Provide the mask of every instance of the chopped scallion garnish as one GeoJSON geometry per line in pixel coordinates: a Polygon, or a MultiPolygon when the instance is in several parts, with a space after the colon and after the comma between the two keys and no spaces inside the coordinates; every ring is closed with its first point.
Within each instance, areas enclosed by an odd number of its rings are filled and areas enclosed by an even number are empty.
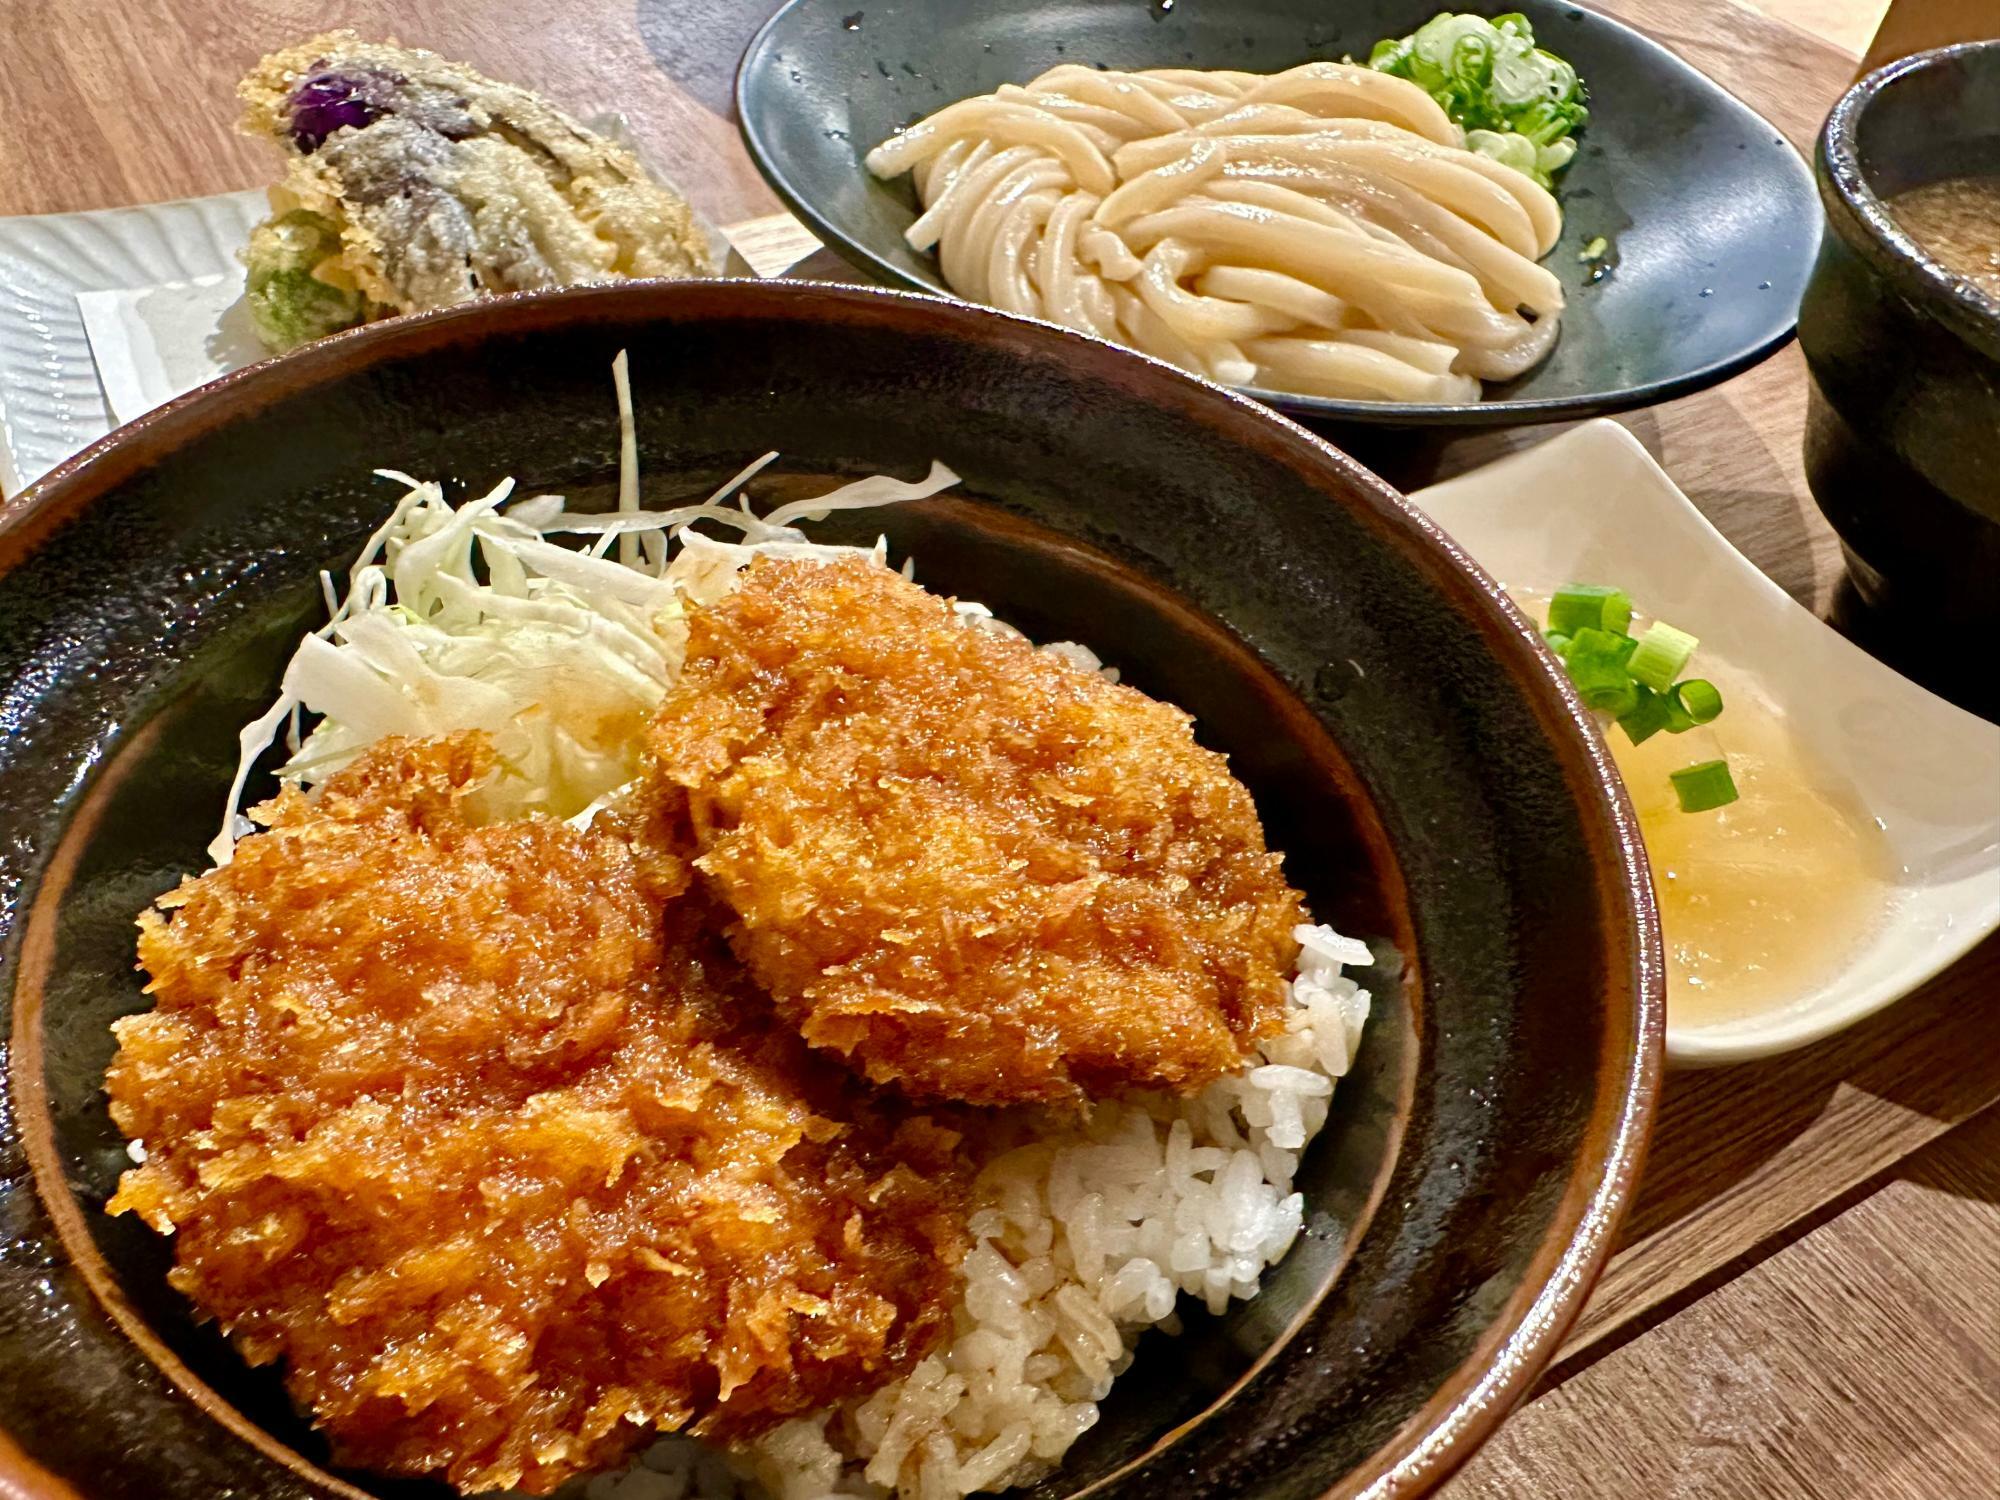
{"type": "Polygon", "coordinates": [[[1451,121],[1465,130],[1467,148],[1489,156],[1525,174],[1545,188],[1576,152],[1574,132],[1588,120],[1584,86],[1571,63],[1537,45],[1529,18],[1517,12],[1487,17],[1441,11],[1409,35],[1378,41],[1367,57],[1370,67],[1412,81],[1437,101],[1451,121]]]}
{"type": "Polygon", "coordinates": [[[1693,724],[1700,725],[1710,723],[1721,713],[1723,706],[1722,696],[1712,683],[1704,679],[1689,679],[1678,684],[1673,691],[1681,707],[1693,724]]]}
{"type": "Polygon", "coordinates": [[[1726,761],[1714,759],[1673,771],[1670,775],[1683,811],[1693,813],[1716,809],[1736,801],[1739,795],[1726,761]]]}
{"type": "Polygon", "coordinates": [[[1594,626],[1582,626],[1571,633],[1566,659],[1587,664],[1602,662],[1623,669],[1626,659],[1626,648],[1631,638],[1594,626]]]}
{"type": "Polygon", "coordinates": [[[1667,691],[1685,667],[1698,644],[1696,637],[1662,621],[1653,621],[1640,638],[1629,663],[1631,674],[1637,681],[1657,692],[1667,691]]]}
{"type": "Polygon", "coordinates": [[[1669,697],[1642,686],[1637,689],[1637,704],[1633,709],[1618,718],[1618,723],[1632,744],[1637,745],[1659,732],[1667,728],[1669,697]]]}
{"type": "Polygon", "coordinates": [[[1629,711],[1638,702],[1626,664],[1627,648],[1633,645],[1629,638],[1593,626],[1583,626],[1571,638],[1564,658],[1571,678],[1584,702],[1594,710],[1615,715],[1629,711]]]}
{"type": "MultiPolygon", "coordinates": [[[[1675,682],[1699,644],[1696,636],[1655,620],[1637,640],[1630,635],[1631,603],[1624,591],[1603,586],[1568,584],[1553,594],[1543,639],[1563,663],[1580,697],[1590,709],[1615,720],[1634,746],[1661,732],[1679,734],[1714,720],[1723,709],[1721,693],[1708,681],[1696,678],[1675,682]]],[[[1725,761],[1715,760],[1671,774],[1685,811],[1702,811],[1736,800],[1738,794],[1725,761]]]]}
{"type": "Polygon", "coordinates": [[[1612,588],[1584,585],[1567,585],[1555,593],[1550,603],[1547,629],[1574,636],[1578,630],[1588,627],[1622,634],[1630,624],[1631,608],[1629,599],[1623,591],[1612,588]]]}

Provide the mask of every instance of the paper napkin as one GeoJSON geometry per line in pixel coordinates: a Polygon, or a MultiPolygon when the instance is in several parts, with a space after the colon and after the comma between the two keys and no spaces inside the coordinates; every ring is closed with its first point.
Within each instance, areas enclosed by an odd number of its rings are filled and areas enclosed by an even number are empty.
{"type": "Polygon", "coordinates": [[[263,357],[267,353],[256,337],[244,304],[242,275],[223,273],[141,288],[83,291],[75,294],[90,348],[115,426],[124,424],[204,382],[263,357]]]}

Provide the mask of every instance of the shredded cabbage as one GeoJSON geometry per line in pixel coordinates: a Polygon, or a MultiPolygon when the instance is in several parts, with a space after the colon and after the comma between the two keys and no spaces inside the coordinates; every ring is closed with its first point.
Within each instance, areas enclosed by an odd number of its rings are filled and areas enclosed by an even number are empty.
{"type": "Polygon", "coordinates": [[[604,515],[571,513],[559,496],[534,496],[507,506],[514,483],[506,479],[484,496],[453,506],[439,485],[382,469],[406,491],[354,561],[344,596],[322,572],[330,620],[299,644],[273,707],[243,730],[223,828],[207,851],[216,865],[228,863],[235,839],[251,828],[239,811],[248,776],[282,731],[291,752],[279,778],[305,787],[326,778],[384,735],[419,737],[479,728],[492,735],[502,773],[477,793],[476,814],[493,819],[539,813],[583,822],[638,774],[642,726],[679,671],[686,643],[685,604],[709,604],[733,588],[742,570],[758,554],[829,559],[858,552],[882,559],[887,551],[814,545],[795,524],[839,511],[926,497],[958,482],[941,462],[915,483],[875,475],[756,517],[739,491],[743,483],[778,456],[767,452],[703,503],[662,511],[640,510],[623,353],[616,368],[623,432],[619,510],[604,515]],[[729,529],[736,539],[721,540],[690,528],[703,521],[729,529]],[[298,738],[304,712],[321,716],[309,735],[298,738]],[[549,540],[564,535],[592,540],[582,548],[549,540]]]}

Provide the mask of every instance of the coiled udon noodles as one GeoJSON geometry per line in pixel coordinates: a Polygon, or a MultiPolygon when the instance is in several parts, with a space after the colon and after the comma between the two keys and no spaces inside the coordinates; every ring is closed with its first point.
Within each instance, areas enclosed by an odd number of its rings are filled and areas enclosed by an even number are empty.
{"type": "Polygon", "coordinates": [[[1413,83],[1357,65],[1316,62],[1273,75],[1175,69],[1120,72],[1063,64],[1029,82],[951,104],[871,150],[866,165],[880,178],[911,172],[924,211],[906,233],[913,248],[936,249],[944,280],[961,296],[1114,339],[1223,382],[1307,395],[1414,402],[1477,401],[1482,380],[1509,379],[1536,364],[1554,344],[1564,297],[1556,277],[1539,264],[1562,228],[1556,199],[1524,174],[1462,147],[1462,132],[1427,93],[1413,83]]]}

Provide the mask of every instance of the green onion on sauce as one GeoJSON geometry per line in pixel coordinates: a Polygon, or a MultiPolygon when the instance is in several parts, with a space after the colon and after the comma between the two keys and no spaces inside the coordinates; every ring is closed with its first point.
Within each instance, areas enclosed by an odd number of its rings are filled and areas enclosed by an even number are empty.
{"type": "MultiPolygon", "coordinates": [[[[1550,601],[1544,641],[1564,666],[1580,697],[1592,711],[1612,717],[1634,746],[1659,733],[1678,734],[1713,721],[1724,708],[1720,690],[1703,678],[1681,678],[1699,644],[1698,638],[1663,621],[1653,621],[1636,640],[1629,632],[1632,610],[1628,594],[1614,587],[1571,583],[1556,591],[1550,601]]],[[[1737,800],[1738,793],[1725,760],[1715,758],[1671,773],[1683,812],[1709,811],[1737,800]]]]}
{"type": "Polygon", "coordinates": [[[1736,801],[1739,795],[1726,761],[1722,759],[1712,759],[1674,771],[1669,774],[1684,812],[1692,813],[1712,810],[1736,801]]]}

